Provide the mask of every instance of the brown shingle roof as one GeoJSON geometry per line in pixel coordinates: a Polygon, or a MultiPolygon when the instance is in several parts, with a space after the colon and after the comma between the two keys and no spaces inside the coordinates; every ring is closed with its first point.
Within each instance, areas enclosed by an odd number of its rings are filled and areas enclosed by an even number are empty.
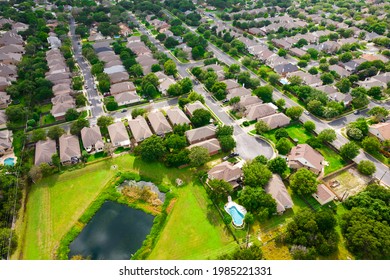
{"type": "Polygon", "coordinates": [[[56,146],[56,141],[54,140],[48,139],[50,140],[44,140],[46,141],[41,140],[36,143],[35,156],[35,165],[39,165],[42,163],[52,163],[52,158],[51,160],[52,155],[57,153],[56,146]]]}
{"type": "Polygon", "coordinates": [[[148,118],[151,125],[156,135],[162,135],[169,132],[172,132],[172,129],[164,115],[159,111],[155,111],[157,112],[153,112],[149,113],[148,118]]]}
{"type": "Polygon", "coordinates": [[[288,156],[289,163],[291,161],[296,161],[300,163],[302,165],[307,167],[314,168],[317,170],[321,171],[323,167],[322,162],[324,161],[324,157],[317,151],[313,149],[310,145],[306,144],[298,144],[297,146],[293,147],[288,156]]]}
{"type": "Polygon", "coordinates": [[[140,116],[137,116],[137,118],[128,121],[128,123],[134,139],[138,142],[142,141],[147,138],[153,135],[153,134],[148,125],[144,117],[140,116]]]}
{"type": "Polygon", "coordinates": [[[277,212],[280,213],[293,206],[293,202],[280,176],[275,174],[274,173],[271,179],[265,187],[265,189],[266,193],[271,194],[271,196],[275,199],[277,206],[277,212]]]}
{"type": "Polygon", "coordinates": [[[181,109],[180,109],[176,107],[174,108],[168,109],[166,112],[169,119],[172,125],[183,124],[191,124],[190,120],[188,118],[181,109]]]}
{"type": "Polygon", "coordinates": [[[207,149],[209,153],[209,154],[213,154],[221,150],[221,147],[219,142],[216,138],[212,138],[212,139],[207,140],[194,144],[190,145],[188,148],[190,149],[197,146],[203,147],[207,149]]]}
{"type": "Polygon", "coordinates": [[[81,156],[80,146],[78,137],[74,135],[63,135],[59,138],[60,154],[60,158],[61,162],[65,162],[70,161],[74,158],[80,158],[81,156]]]}
{"type": "Polygon", "coordinates": [[[209,170],[208,174],[210,179],[214,179],[223,180],[227,182],[230,182],[239,179],[242,175],[243,173],[240,167],[231,163],[227,161],[224,162],[215,166],[211,169],[209,170]]]}

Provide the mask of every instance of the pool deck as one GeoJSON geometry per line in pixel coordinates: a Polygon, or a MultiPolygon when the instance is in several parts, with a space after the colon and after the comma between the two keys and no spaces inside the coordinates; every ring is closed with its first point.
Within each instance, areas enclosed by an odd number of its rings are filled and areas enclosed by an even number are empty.
{"type": "MultiPolygon", "coordinates": [[[[224,208],[227,213],[231,216],[229,209],[234,206],[245,218],[247,211],[243,206],[238,204],[231,200],[230,196],[229,198],[229,202],[225,204],[224,208]]],[[[232,219],[232,223],[235,227],[239,228],[243,226],[244,224],[244,223],[241,225],[237,225],[234,223],[234,219],[232,219]]]]}
{"type": "Polygon", "coordinates": [[[14,161],[16,165],[17,158],[13,152],[12,153],[6,154],[1,157],[0,158],[0,165],[4,165],[4,161],[9,158],[13,158],[15,159],[14,161]]]}

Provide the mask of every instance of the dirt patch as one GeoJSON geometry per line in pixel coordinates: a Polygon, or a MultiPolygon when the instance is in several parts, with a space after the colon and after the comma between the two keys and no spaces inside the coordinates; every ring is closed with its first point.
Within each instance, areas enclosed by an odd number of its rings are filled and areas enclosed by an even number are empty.
{"type": "Polygon", "coordinates": [[[175,198],[173,199],[172,199],[166,209],[167,214],[169,214],[172,210],[177,199],[175,198]]]}
{"type": "Polygon", "coordinates": [[[369,182],[370,178],[359,173],[356,168],[350,168],[338,174],[324,179],[325,183],[338,195],[338,197],[344,200],[348,197],[356,194],[363,190],[369,182]]]}
{"type": "Polygon", "coordinates": [[[272,240],[262,246],[263,255],[266,260],[291,260],[292,258],[289,251],[288,247],[285,245],[277,245],[274,240],[272,240]]]}

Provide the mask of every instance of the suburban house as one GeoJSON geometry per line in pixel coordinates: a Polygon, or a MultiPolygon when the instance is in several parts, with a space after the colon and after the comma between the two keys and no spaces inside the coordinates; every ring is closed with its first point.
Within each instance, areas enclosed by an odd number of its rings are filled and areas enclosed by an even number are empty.
{"type": "Polygon", "coordinates": [[[0,155],[8,154],[9,153],[13,151],[12,143],[13,139],[13,135],[12,131],[8,130],[1,130],[0,133],[0,155]]]}
{"type": "Polygon", "coordinates": [[[207,110],[207,109],[200,101],[196,101],[193,103],[186,104],[184,108],[187,114],[191,117],[193,116],[193,112],[198,109],[202,109],[207,110]]]}
{"type": "Polygon", "coordinates": [[[277,106],[271,103],[266,103],[264,104],[255,104],[247,107],[247,110],[245,111],[245,115],[248,120],[255,120],[277,113],[277,106]]]}
{"type": "Polygon", "coordinates": [[[130,140],[125,125],[121,122],[117,122],[108,126],[108,130],[111,141],[113,147],[122,147],[129,146],[130,144],[130,140]]]}
{"type": "Polygon", "coordinates": [[[167,91],[170,86],[171,85],[176,83],[176,81],[175,80],[168,77],[167,78],[163,80],[163,81],[159,83],[158,88],[158,90],[163,94],[161,95],[166,95],[167,93],[167,91]]]}
{"type": "Polygon", "coordinates": [[[129,76],[127,72],[117,72],[109,74],[110,84],[115,84],[123,82],[129,80],[129,76]]]}
{"type": "Polygon", "coordinates": [[[148,119],[155,134],[159,136],[162,136],[166,134],[167,133],[172,132],[172,128],[167,120],[161,111],[156,111],[148,114],[148,119]]]}
{"type": "Polygon", "coordinates": [[[142,67],[144,76],[150,73],[151,73],[151,69],[152,65],[157,64],[159,64],[158,60],[154,59],[152,55],[149,53],[147,54],[139,55],[136,59],[136,60],[142,67]]]}
{"type": "Polygon", "coordinates": [[[103,139],[100,130],[99,126],[93,126],[91,127],[84,127],[81,131],[81,137],[84,148],[88,153],[95,152],[99,152],[103,151],[104,145],[103,139]]]}
{"type": "Polygon", "coordinates": [[[119,106],[127,105],[133,103],[139,102],[141,99],[139,95],[134,91],[130,92],[123,92],[115,95],[114,98],[116,102],[117,102],[119,106]]]}
{"type": "Polygon", "coordinates": [[[334,200],[336,196],[328,187],[323,184],[319,184],[317,187],[317,191],[311,195],[322,205],[323,205],[330,202],[334,200]]]}
{"type": "Polygon", "coordinates": [[[172,126],[186,124],[190,125],[191,123],[187,116],[185,114],[180,108],[176,107],[175,107],[167,110],[166,112],[168,119],[170,122],[172,126]]]}
{"type": "Polygon", "coordinates": [[[54,140],[48,139],[50,140],[41,140],[36,143],[35,156],[35,160],[34,164],[38,166],[42,163],[46,163],[51,164],[52,162],[52,156],[57,153],[56,145],[56,141],[54,140]]]}
{"type": "Polygon", "coordinates": [[[306,168],[316,174],[320,174],[323,170],[324,157],[317,151],[307,144],[299,144],[292,148],[287,158],[289,167],[295,169],[306,168]]]}
{"type": "Polygon", "coordinates": [[[235,88],[227,90],[228,93],[227,94],[226,99],[229,100],[233,98],[238,96],[239,97],[250,96],[252,92],[244,87],[238,87],[240,88],[235,88]]]}
{"type": "Polygon", "coordinates": [[[11,101],[11,97],[5,92],[4,91],[0,91],[0,109],[4,109],[8,107],[8,105],[11,101]]]}
{"type": "Polygon", "coordinates": [[[271,179],[265,187],[265,192],[269,194],[273,197],[276,202],[277,208],[277,213],[280,214],[293,207],[293,202],[280,176],[276,174],[273,174],[271,179]]]}
{"type": "Polygon", "coordinates": [[[118,93],[127,92],[136,91],[136,88],[132,82],[128,81],[124,82],[118,83],[111,85],[110,90],[111,95],[120,94],[118,93]]]}
{"type": "Polygon", "coordinates": [[[272,115],[271,115],[258,119],[263,121],[271,128],[269,129],[273,129],[286,126],[287,125],[290,123],[290,118],[288,117],[283,113],[277,113],[272,115]]]}
{"type": "Polygon", "coordinates": [[[240,101],[237,103],[233,105],[234,109],[239,110],[245,110],[246,107],[249,106],[256,104],[261,104],[262,102],[262,100],[256,96],[252,95],[248,95],[240,97],[240,101]]]}
{"type": "Polygon", "coordinates": [[[0,110],[0,129],[2,129],[6,127],[7,119],[7,117],[4,110],[0,110]]]}
{"type": "Polygon", "coordinates": [[[226,80],[224,82],[226,85],[226,89],[227,91],[231,90],[235,88],[241,88],[241,85],[235,81],[230,79],[226,80]]]}
{"type": "Polygon", "coordinates": [[[274,66],[275,73],[276,72],[280,74],[280,75],[285,76],[287,75],[287,73],[295,72],[299,70],[298,66],[291,63],[285,63],[274,66]]]}
{"type": "Polygon", "coordinates": [[[71,102],[67,102],[54,104],[50,112],[54,116],[56,120],[63,120],[65,119],[65,115],[68,110],[72,108],[75,108],[75,104],[73,100],[71,102]]]}
{"type": "Polygon", "coordinates": [[[307,55],[307,52],[298,48],[292,47],[294,48],[292,48],[288,51],[291,55],[299,57],[299,58],[305,55],[306,53],[307,55]]]}
{"type": "Polygon", "coordinates": [[[287,74],[287,78],[295,77],[299,77],[301,78],[303,83],[312,87],[317,87],[322,85],[322,81],[318,77],[302,71],[298,71],[290,73],[287,74]]]}
{"type": "Polygon", "coordinates": [[[206,126],[197,128],[191,130],[187,130],[185,133],[185,135],[189,143],[192,144],[196,143],[216,137],[216,127],[212,125],[208,125],[210,126],[206,126]]]}
{"type": "Polygon", "coordinates": [[[330,71],[334,71],[338,74],[339,74],[341,78],[346,77],[350,76],[351,73],[349,71],[342,67],[336,64],[332,65],[330,65],[329,68],[330,71]]]}
{"type": "Polygon", "coordinates": [[[221,149],[220,143],[219,143],[218,139],[214,138],[207,140],[193,144],[188,147],[188,149],[190,149],[197,146],[202,147],[207,149],[209,153],[209,155],[213,155],[218,153],[221,149]]]}
{"type": "Polygon", "coordinates": [[[390,123],[378,123],[370,126],[369,131],[370,134],[376,137],[381,141],[390,140],[390,123]]]}
{"type": "Polygon", "coordinates": [[[138,115],[135,119],[131,120],[128,121],[128,122],[132,135],[136,142],[140,142],[153,135],[153,134],[148,125],[144,117],[138,115]]]}
{"type": "Polygon", "coordinates": [[[224,161],[224,162],[215,166],[211,169],[208,172],[208,178],[211,180],[215,179],[219,180],[223,180],[227,182],[233,186],[233,187],[237,187],[239,185],[237,181],[238,180],[243,176],[243,174],[242,170],[238,165],[234,165],[234,164],[227,161],[224,161]]]}
{"type": "Polygon", "coordinates": [[[80,149],[79,138],[75,135],[62,135],[59,139],[60,160],[62,164],[73,164],[78,163],[80,158],[81,158],[81,153],[80,149]]]}

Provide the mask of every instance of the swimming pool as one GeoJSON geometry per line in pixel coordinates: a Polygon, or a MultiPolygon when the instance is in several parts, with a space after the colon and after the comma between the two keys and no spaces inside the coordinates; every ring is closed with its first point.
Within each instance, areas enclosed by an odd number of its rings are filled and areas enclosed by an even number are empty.
{"type": "Polygon", "coordinates": [[[228,210],[233,220],[234,225],[238,226],[242,226],[244,221],[244,214],[241,213],[235,206],[231,206],[228,210]]]}
{"type": "Polygon", "coordinates": [[[9,166],[14,166],[15,164],[15,158],[8,158],[4,160],[4,165],[9,166]]]}

